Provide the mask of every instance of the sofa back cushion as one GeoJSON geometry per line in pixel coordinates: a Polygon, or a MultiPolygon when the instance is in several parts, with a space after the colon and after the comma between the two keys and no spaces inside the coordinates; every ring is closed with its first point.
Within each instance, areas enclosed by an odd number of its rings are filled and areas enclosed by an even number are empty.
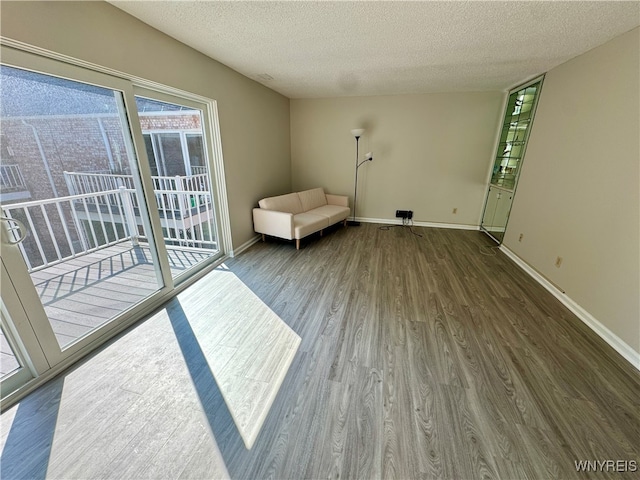
{"type": "Polygon", "coordinates": [[[295,214],[300,213],[304,211],[297,193],[287,194],[278,196],[265,198],[259,201],[260,208],[295,214]]]}
{"type": "Polygon", "coordinates": [[[306,212],[315,208],[322,206],[327,205],[326,195],[322,188],[317,188],[309,190],[303,191],[298,193],[303,211],[306,212]]]}

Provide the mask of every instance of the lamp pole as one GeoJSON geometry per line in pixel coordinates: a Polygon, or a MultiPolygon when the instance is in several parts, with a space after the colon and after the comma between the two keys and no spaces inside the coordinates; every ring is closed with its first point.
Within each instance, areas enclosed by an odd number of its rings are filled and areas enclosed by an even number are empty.
{"type": "Polygon", "coordinates": [[[347,223],[352,226],[360,226],[360,222],[356,221],[357,191],[358,177],[358,173],[359,145],[359,139],[362,135],[364,133],[364,129],[354,129],[350,132],[354,135],[356,142],[356,147],[355,170],[355,176],[354,195],[353,216],[353,220],[347,223]]]}
{"type": "Polygon", "coordinates": [[[353,219],[351,223],[352,226],[359,226],[360,222],[356,221],[356,217],[357,195],[358,173],[359,144],[359,136],[356,136],[356,153],[355,172],[355,176],[354,199],[354,206],[353,219]]]}

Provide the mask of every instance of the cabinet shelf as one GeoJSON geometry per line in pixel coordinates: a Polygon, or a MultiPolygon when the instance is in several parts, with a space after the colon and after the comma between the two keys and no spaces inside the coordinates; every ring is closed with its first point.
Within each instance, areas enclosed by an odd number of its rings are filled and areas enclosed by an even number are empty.
{"type": "Polygon", "coordinates": [[[494,183],[490,183],[490,187],[495,189],[501,191],[509,193],[513,193],[514,192],[513,188],[509,188],[504,186],[504,185],[494,183]]]}
{"type": "Polygon", "coordinates": [[[525,119],[520,118],[520,119],[515,118],[517,119],[508,118],[510,119],[506,119],[503,125],[507,128],[507,126],[513,129],[526,129],[528,125],[530,120],[529,118],[525,119]]]}

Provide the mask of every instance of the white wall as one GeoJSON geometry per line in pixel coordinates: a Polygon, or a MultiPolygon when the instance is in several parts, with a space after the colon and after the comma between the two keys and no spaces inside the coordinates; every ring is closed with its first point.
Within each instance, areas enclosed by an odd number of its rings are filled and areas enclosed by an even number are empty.
{"type": "Polygon", "coordinates": [[[267,195],[289,192],[291,188],[290,143],[289,134],[289,99],[249,79],[160,32],[105,2],[31,2],[0,2],[2,36],[129,74],[216,100],[218,105],[233,243],[236,248],[254,237],[251,210],[259,199],[267,195]]]}
{"type": "Polygon", "coordinates": [[[321,186],[331,193],[348,194],[353,201],[355,150],[355,141],[349,130],[361,127],[367,129],[360,141],[360,156],[371,150],[374,154],[374,161],[360,168],[357,216],[373,219],[394,219],[397,208],[414,210],[414,221],[457,224],[478,226],[505,93],[496,92],[433,94],[291,100],[291,147],[293,186],[295,190],[321,186]],[[455,207],[458,214],[451,213],[455,207]]]}
{"type": "Polygon", "coordinates": [[[545,78],[504,242],[508,248],[565,291],[567,295],[635,351],[640,352],[640,50],[639,29],[635,29],[550,71],[545,78]],[[553,266],[557,256],[564,258],[560,269],[553,266]],[[517,240],[522,232],[523,242],[517,240]]]}

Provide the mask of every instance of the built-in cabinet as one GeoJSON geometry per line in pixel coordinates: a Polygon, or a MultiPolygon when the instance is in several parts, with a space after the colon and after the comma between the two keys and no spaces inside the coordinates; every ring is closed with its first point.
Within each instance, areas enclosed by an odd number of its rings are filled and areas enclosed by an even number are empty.
{"type": "Polygon", "coordinates": [[[521,169],[542,83],[542,76],[530,82],[510,91],[504,115],[494,161],[481,224],[481,229],[499,243],[503,240],[519,176],[521,169]]]}
{"type": "Polygon", "coordinates": [[[491,185],[489,188],[483,219],[483,227],[485,231],[495,238],[502,238],[505,230],[506,224],[511,207],[514,193],[506,189],[491,185]]]}

